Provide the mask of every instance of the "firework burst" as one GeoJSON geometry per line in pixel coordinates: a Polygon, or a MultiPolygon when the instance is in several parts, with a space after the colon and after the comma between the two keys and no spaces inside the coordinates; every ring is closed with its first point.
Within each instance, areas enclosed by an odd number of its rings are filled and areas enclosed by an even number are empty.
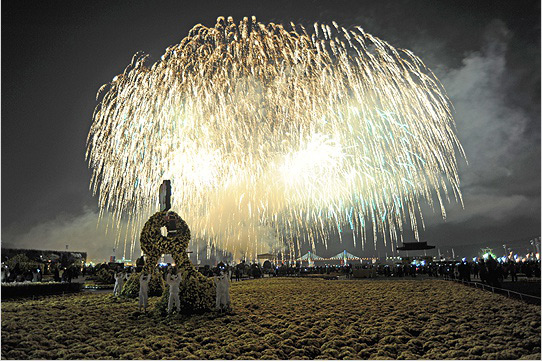
{"type": "Polygon", "coordinates": [[[374,244],[380,234],[385,242],[401,240],[404,223],[409,223],[418,239],[418,222],[423,223],[420,200],[432,206],[434,195],[445,218],[444,202],[452,193],[456,201],[461,202],[456,154],[464,152],[455,134],[450,102],[438,80],[419,58],[408,50],[398,49],[356,27],[348,30],[337,25],[315,25],[310,31],[299,25],[290,24],[290,30],[279,24],[263,24],[245,17],[238,25],[230,18],[219,17],[214,28],[196,25],[179,44],[169,47],[159,61],[150,65],[146,55],[136,54],[126,70],[100,89],[101,101],[96,109],[88,138],[87,158],[93,171],[91,187],[98,195],[101,211],[109,210],[120,224],[121,217],[127,217],[132,232],[124,252],[133,254],[138,230],[149,215],[158,209],[158,189],[163,179],[172,179],[172,206],[190,225],[195,242],[249,256],[291,244],[327,242],[330,236],[346,228],[361,236],[362,247],[367,241],[366,230],[372,229],[374,244]]]}

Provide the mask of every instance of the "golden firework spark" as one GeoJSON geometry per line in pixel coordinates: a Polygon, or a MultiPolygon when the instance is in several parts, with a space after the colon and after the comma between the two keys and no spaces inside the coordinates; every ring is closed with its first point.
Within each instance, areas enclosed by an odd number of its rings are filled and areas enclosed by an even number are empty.
{"type": "MultiPolygon", "coordinates": [[[[372,224],[374,244],[380,234],[386,242],[400,240],[404,222],[409,222],[418,239],[417,217],[422,221],[420,199],[432,206],[434,192],[444,218],[443,197],[449,201],[450,187],[456,200],[462,203],[455,152],[465,155],[455,134],[450,102],[437,78],[411,51],[395,48],[358,27],[348,30],[333,22],[331,26],[315,23],[313,32],[292,23],[290,32],[279,24],[263,24],[245,17],[238,25],[230,18],[219,17],[213,28],[197,24],[179,44],[169,47],[159,61],[151,65],[146,64],[147,55],[136,54],[126,70],[100,89],[108,88],[96,109],[88,138],[87,158],[93,171],[91,186],[98,195],[100,209],[111,211],[120,226],[120,217],[127,216],[135,239],[144,220],[158,208],[158,189],[163,179],[172,179],[172,206],[188,223],[196,240],[234,253],[251,256],[285,244],[327,242],[330,236],[346,228],[361,236],[365,245],[367,224],[372,224]]],[[[132,242],[129,247],[131,255],[136,244],[132,242]]]]}

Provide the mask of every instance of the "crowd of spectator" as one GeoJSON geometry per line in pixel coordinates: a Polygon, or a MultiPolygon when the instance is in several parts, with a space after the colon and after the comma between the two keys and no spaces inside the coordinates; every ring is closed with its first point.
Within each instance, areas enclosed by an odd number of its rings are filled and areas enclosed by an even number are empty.
{"type": "Polygon", "coordinates": [[[47,266],[47,270],[44,271],[43,268],[34,267],[30,268],[21,266],[18,262],[10,268],[7,264],[2,264],[1,269],[1,283],[24,282],[42,282],[45,274],[49,275],[54,282],[72,282],[72,279],[78,278],[81,273],[81,268],[74,265],[73,264],[66,267],[54,264],[47,266]]]}
{"type": "Polygon", "coordinates": [[[466,281],[470,281],[474,278],[478,279],[483,283],[496,287],[500,287],[504,281],[509,279],[513,282],[518,281],[518,275],[524,276],[528,279],[534,278],[540,278],[541,273],[540,266],[540,261],[531,260],[515,262],[510,260],[506,262],[499,262],[490,256],[487,260],[482,259],[477,262],[464,262],[458,265],[451,265],[442,273],[450,278],[466,281]]]}
{"type": "MultiPolygon", "coordinates": [[[[222,271],[231,275],[231,279],[238,281],[242,279],[268,277],[317,276],[327,276],[352,278],[358,269],[371,269],[377,277],[414,277],[421,275],[432,277],[442,277],[466,281],[476,280],[498,288],[505,280],[518,281],[518,276],[529,278],[540,278],[540,261],[531,260],[515,262],[511,260],[502,263],[490,257],[474,262],[464,261],[460,262],[440,261],[430,262],[418,265],[397,263],[352,265],[353,264],[337,265],[303,266],[299,263],[292,265],[281,264],[273,265],[269,260],[262,264],[242,262],[232,265],[221,262],[214,266],[206,265],[198,267],[198,271],[204,275],[210,277],[217,275],[222,271]]],[[[55,264],[47,266],[45,274],[50,275],[52,280],[58,282],[70,282],[81,275],[89,279],[104,283],[114,283],[114,273],[122,270],[128,274],[141,271],[145,262],[141,259],[133,266],[126,266],[114,263],[103,263],[92,266],[79,267],[72,265],[65,267],[55,264]]],[[[2,282],[38,282],[43,280],[44,271],[39,268],[25,269],[16,264],[11,268],[4,264],[1,269],[2,273],[2,282]]],[[[165,275],[169,269],[170,265],[163,265],[159,268],[165,275]]]]}
{"type": "MultiPolygon", "coordinates": [[[[356,275],[355,271],[361,269],[372,269],[378,277],[414,277],[421,275],[432,277],[444,277],[468,281],[479,280],[484,283],[496,286],[506,280],[517,281],[519,275],[529,278],[535,277],[540,278],[540,261],[512,262],[501,263],[491,257],[487,260],[481,259],[476,262],[460,262],[440,261],[427,263],[423,265],[405,264],[398,263],[392,264],[371,264],[355,265],[351,264],[337,265],[303,266],[298,263],[294,265],[288,265],[284,264],[274,265],[267,261],[263,265],[256,263],[248,263],[244,261],[234,265],[221,262],[214,266],[206,265],[198,267],[198,271],[204,275],[210,277],[217,275],[222,271],[226,273],[231,271],[231,280],[238,280],[252,278],[257,279],[265,276],[270,277],[290,277],[314,275],[327,276],[325,275],[342,276],[350,278],[356,275]]],[[[94,275],[102,269],[110,267],[105,263],[83,269],[83,275],[94,275]]],[[[124,271],[129,272],[140,271],[142,267],[125,267],[124,271]]],[[[161,267],[161,271],[165,274],[170,266],[169,264],[161,267]]]]}
{"type": "Polygon", "coordinates": [[[518,280],[519,275],[524,276],[528,279],[534,278],[540,278],[540,261],[529,260],[516,262],[511,260],[504,262],[500,262],[490,256],[489,258],[471,262],[466,261],[458,262],[453,262],[445,261],[428,263],[424,265],[403,265],[399,264],[393,265],[377,265],[377,274],[388,277],[398,277],[422,275],[426,275],[432,277],[443,277],[466,281],[476,280],[497,287],[502,285],[503,281],[509,280],[513,282],[518,280]]]}
{"type": "Polygon", "coordinates": [[[438,261],[418,265],[397,263],[393,264],[333,265],[314,266],[288,265],[283,264],[276,266],[269,264],[260,265],[255,263],[250,264],[244,262],[231,266],[220,262],[215,268],[207,265],[199,269],[204,275],[211,276],[216,275],[221,270],[232,270],[232,279],[239,280],[243,278],[259,278],[266,275],[270,277],[281,277],[318,275],[323,276],[330,275],[351,278],[356,275],[356,270],[363,269],[370,269],[375,271],[375,275],[383,277],[415,277],[420,275],[438,278],[449,278],[467,281],[475,280],[494,286],[500,286],[504,280],[518,281],[518,275],[528,279],[535,278],[540,278],[540,261],[529,260],[516,262],[514,261],[500,262],[490,257],[474,262],[464,261],[460,262],[438,261]]]}

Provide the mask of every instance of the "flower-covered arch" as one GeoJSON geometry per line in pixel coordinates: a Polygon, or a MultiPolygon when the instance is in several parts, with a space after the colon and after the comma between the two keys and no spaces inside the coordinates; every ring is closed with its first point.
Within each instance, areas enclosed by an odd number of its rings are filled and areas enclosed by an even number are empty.
{"type": "MultiPolygon", "coordinates": [[[[197,271],[189,259],[186,251],[191,237],[190,230],[187,224],[179,215],[172,211],[160,211],[151,216],[143,227],[140,238],[141,248],[145,256],[145,270],[152,273],[155,269],[156,265],[162,254],[170,254],[178,268],[182,273],[182,281],[180,289],[181,312],[186,313],[201,312],[211,309],[216,295],[216,291],[212,279],[206,277],[197,271]],[[169,231],[165,237],[162,233],[163,226],[169,231]]],[[[157,306],[158,313],[165,313],[169,291],[166,285],[161,299],[157,306]]]]}

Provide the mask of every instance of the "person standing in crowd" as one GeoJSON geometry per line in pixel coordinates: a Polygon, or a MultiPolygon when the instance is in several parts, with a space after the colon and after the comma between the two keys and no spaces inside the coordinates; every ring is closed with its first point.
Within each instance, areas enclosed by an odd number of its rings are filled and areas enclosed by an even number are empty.
{"type": "Polygon", "coordinates": [[[60,276],[59,270],[57,266],[55,266],[54,273],[54,280],[55,282],[59,282],[61,281],[60,276]]]}
{"type": "Polygon", "coordinates": [[[526,263],[527,267],[526,277],[530,278],[534,277],[535,265],[533,261],[532,260],[528,260],[524,263],[526,263]]]}
{"type": "Polygon", "coordinates": [[[71,283],[71,282],[73,275],[73,270],[71,266],[67,268],[66,269],[64,273],[65,281],[69,283],[71,283]]]}
{"type": "Polygon", "coordinates": [[[168,313],[169,315],[173,309],[174,304],[176,309],[180,313],[180,301],[179,297],[180,289],[180,284],[182,280],[181,272],[174,275],[172,275],[170,270],[166,276],[166,283],[169,287],[168,313]]]}
{"type": "Polygon", "coordinates": [[[140,284],[139,295],[139,309],[143,308],[145,313],[146,313],[148,304],[148,296],[149,282],[151,277],[149,273],[145,272],[143,272],[140,277],[139,280],[140,284]]]}
{"type": "Polygon", "coordinates": [[[485,262],[485,265],[487,269],[486,278],[486,283],[492,286],[498,287],[501,285],[500,284],[498,280],[498,269],[497,271],[498,266],[497,261],[490,255],[485,262]]]}
{"type": "Polygon", "coordinates": [[[487,283],[488,279],[488,271],[485,263],[483,259],[481,259],[480,262],[480,270],[479,275],[480,273],[480,279],[482,283],[487,283]]]}
{"type": "Polygon", "coordinates": [[[23,281],[23,278],[21,269],[19,263],[16,263],[14,268],[13,269],[13,273],[14,279],[16,282],[20,282],[23,281]]]}
{"type": "Polygon", "coordinates": [[[476,263],[473,265],[472,274],[474,278],[478,278],[479,276],[479,268],[480,270],[478,263],[476,263]]]}
{"type": "Polygon", "coordinates": [[[125,271],[120,271],[115,273],[114,277],[115,279],[115,283],[113,292],[114,296],[120,296],[124,283],[126,279],[126,273],[123,272],[125,271]]]}
{"type": "Polygon", "coordinates": [[[509,267],[509,272],[511,277],[511,281],[513,282],[516,281],[516,282],[518,281],[517,274],[516,264],[512,262],[510,262],[509,267]]]}
{"type": "Polygon", "coordinates": [[[467,261],[465,266],[466,270],[466,273],[465,271],[466,277],[466,281],[471,282],[471,264],[468,262],[467,261]]]}

